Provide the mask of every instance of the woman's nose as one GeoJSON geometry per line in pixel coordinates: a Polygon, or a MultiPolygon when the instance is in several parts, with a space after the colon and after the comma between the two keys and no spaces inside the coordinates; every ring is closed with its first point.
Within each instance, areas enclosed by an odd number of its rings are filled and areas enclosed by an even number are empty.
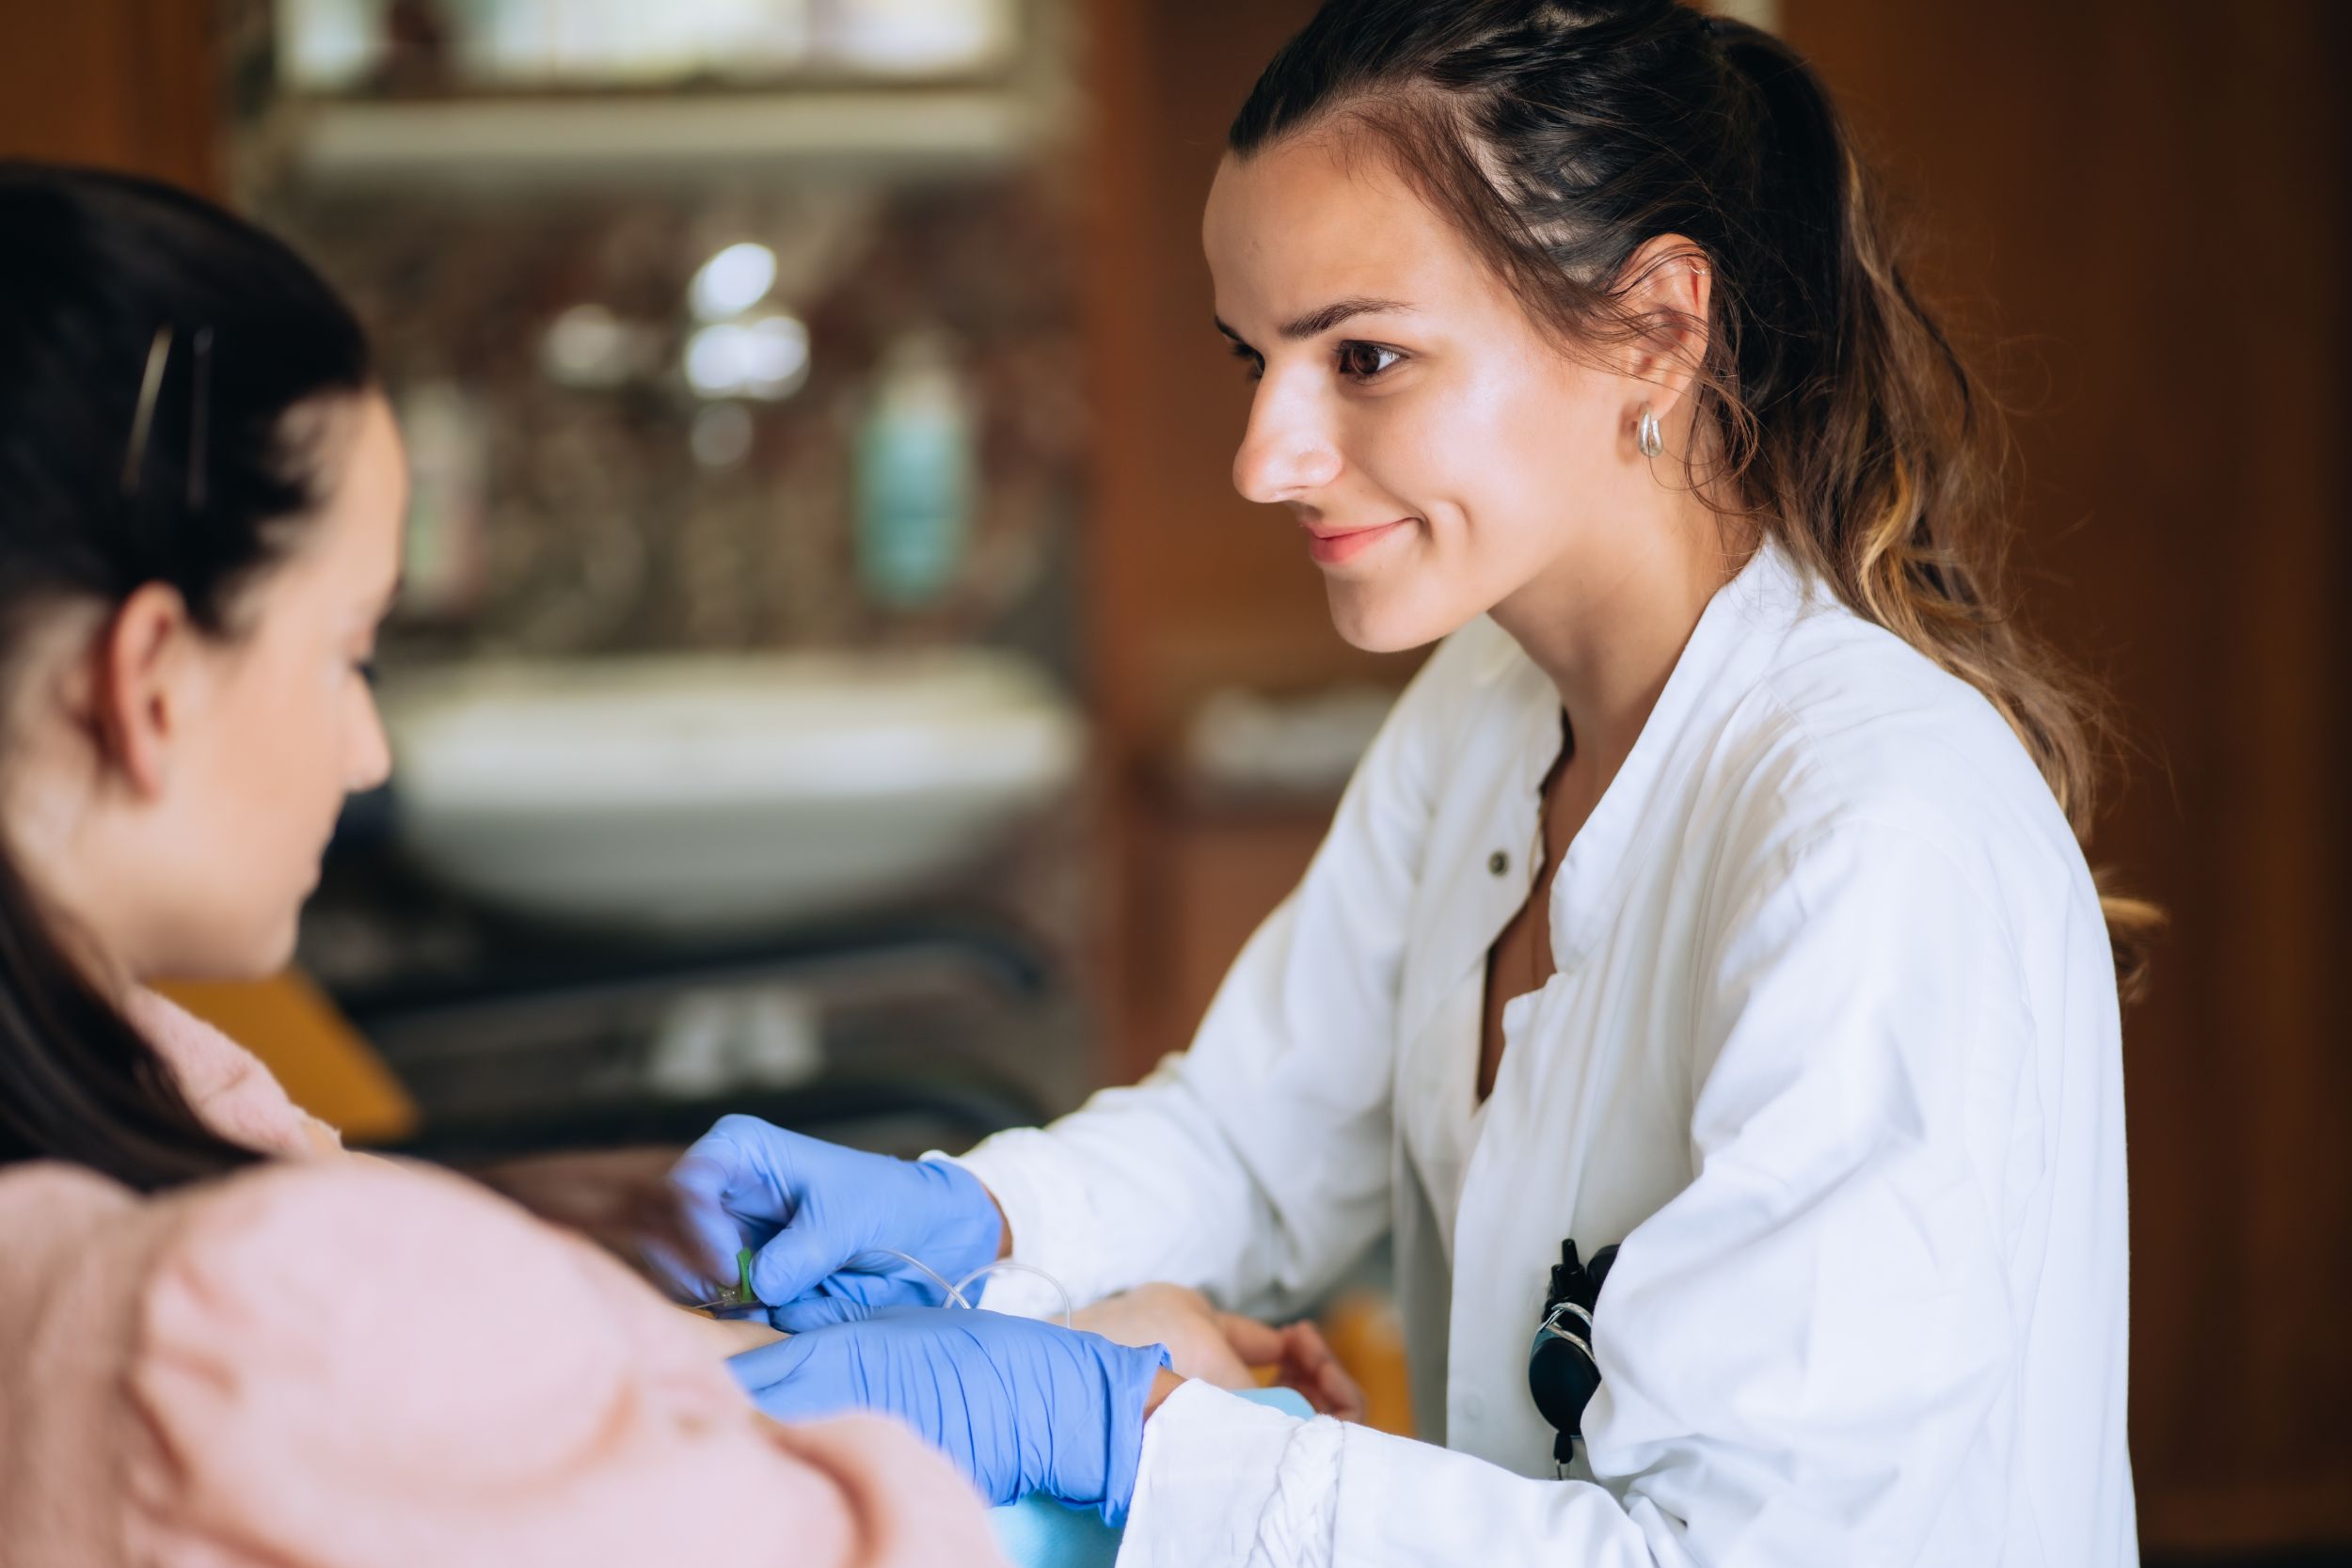
{"type": "Polygon", "coordinates": [[[1270,504],[1295,500],[1330,484],[1341,474],[1341,454],[1308,401],[1263,383],[1233,465],[1232,477],[1237,491],[1248,500],[1270,504]]]}
{"type": "Polygon", "coordinates": [[[391,761],[388,738],[379,711],[372,694],[363,697],[363,712],[348,763],[346,778],[348,791],[358,793],[381,785],[389,776],[391,761]]]}

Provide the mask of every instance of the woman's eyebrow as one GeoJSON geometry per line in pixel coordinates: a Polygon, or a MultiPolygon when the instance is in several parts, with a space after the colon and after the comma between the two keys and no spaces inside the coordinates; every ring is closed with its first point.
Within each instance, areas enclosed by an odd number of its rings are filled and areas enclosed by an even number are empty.
{"type": "MultiPolygon", "coordinates": [[[[1331,303],[1291,321],[1280,327],[1279,335],[1286,340],[1300,341],[1313,338],[1358,315],[1387,312],[1411,312],[1414,308],[1403,302],[1365,296],[1353,296],[1331,303]]],[[[1242,337],[1219,318],[1214,322],[1219,333],[1237,343],[1244,343],[1242,337]]]]}

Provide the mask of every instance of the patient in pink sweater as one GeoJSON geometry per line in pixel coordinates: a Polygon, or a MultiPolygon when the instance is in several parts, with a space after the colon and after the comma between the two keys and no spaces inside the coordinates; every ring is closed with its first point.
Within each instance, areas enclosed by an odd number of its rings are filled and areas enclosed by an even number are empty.
{"type": "Polygon", "coordinates": [[[696,1328],[610,1257],[456,1178],[339,1153],[333,1133],[296,1110],[253,1058],[146,990],[151,978],[261,976],[281,966],[344,793],[381,782],[389,764],[365,674],[376,626],[395,592],[405,490],[399,440],[350,313],[298,259],[247,225],[174,192],[125,179],[0,162],[0,1566],[164,1564],[199,1568],[644,1563],[915,1564],[997,1562],[979,1506],[946,1466],[894,1428],[862,1419],[787,1429],[755,1414],[696,1328]]]}
{"type": "Polygon", "coordinates": [[[315,1124],[293,1108],[250,1056],[152,997],[135,1007],[172,1065],[213,1085],[194,1105],[288,1162],[147,1198],[80,1167],[25,1164],[0,1174],[0,1232],[10,1243],[0,1275],[0,1564],[337,1564],[752,1562],[906,1565],[995,1560],[977,1506],[947,1466],[897,1429],[865,1419],[790,1429],[758,1418],[687,1320],[609,1258],[453,1179],[366,1159],[309,1157],[315,1124]]]}

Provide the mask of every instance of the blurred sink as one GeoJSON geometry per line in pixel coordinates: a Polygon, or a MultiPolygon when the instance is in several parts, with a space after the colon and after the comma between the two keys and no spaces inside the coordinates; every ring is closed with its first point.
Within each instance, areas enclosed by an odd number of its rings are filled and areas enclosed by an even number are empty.
{"type": "Polygon", "coordinates": [[[706,930],[779,924],[887,900],[975,864],[1073,783],[1084,750],[1081,719],[1042,671],[1017,657],[978,650],[882,654],[687,655],[538,662],[479,661],[388,679],[382,703],[397,762],[398,832],[410,855],[449,886],[515,911],[579,924],[706,930]]]}

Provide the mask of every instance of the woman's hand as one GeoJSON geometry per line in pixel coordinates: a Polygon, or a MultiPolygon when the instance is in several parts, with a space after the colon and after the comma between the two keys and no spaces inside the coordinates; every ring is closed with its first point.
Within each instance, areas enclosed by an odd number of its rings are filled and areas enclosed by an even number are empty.
{"type": "Polygon", "coordinates": [[[1312,1323],[1304,1321],[1279,1327],[1216,1309],[1198,1291],[1156,1282],[1108,1297],[1074,1314],[1073,1326],[1126,1345],[1166,1345],[1175,1372],[1231,1389],[1256,1386],[1260,1381],[1252,1369],[1274,1368],[1276,1382],[1301,1394],[1316,1411],[1345,1420],[1360,1420],[1364,1408],[1361,1393],[1338,1361],[1312,1323]]]}
{"type": "Polygon", "coordinates": [[[673,1296],[707,1300],[736,1282],[734,1259],[741,1247],[756,1251],[750,1282],[775,1327],[789,1332],[809,1329],[894,1307],[940,1306],[946,1294],[932,1277],[894,1254],[911,1256],[951,1283],[997,1259],[1004,1240],[1004,1222],[993,1199],[974,1176],[946,1162],[910,1162],[832,1145],[739,1114],[723,1117],[677,1163],[669,1179],[681,1202],[691,1257],[677,1258],[669,1247],[649,1246],[646,1260],[673,1296]]]}
{"type": "Polygon", "coordinates": [[[1126,1348],[1096,1335],[981,1310],[911,1308],[818,1328],[733,1358],[728,1367],[765,1415],[789,1422],[867,1409],[898,1418],[957,1465],[985,1498],[1001,1506],[1038,1491],[1070,1503],[1099,1505],[1113,1525],[1122,1520],[1132,1498],[1146,1414],[1169,1389],[1161,1348],[1126,1348]]]}

